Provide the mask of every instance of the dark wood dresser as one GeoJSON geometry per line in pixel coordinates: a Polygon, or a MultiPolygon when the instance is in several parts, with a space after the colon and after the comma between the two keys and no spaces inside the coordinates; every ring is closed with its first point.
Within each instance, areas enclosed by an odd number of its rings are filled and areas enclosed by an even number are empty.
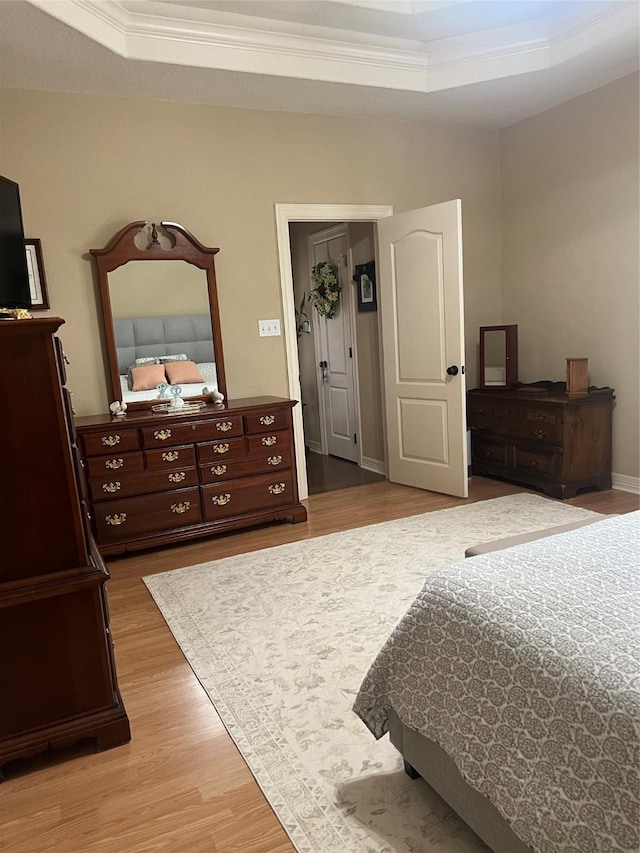
{"type": "Polygon", "coordinates": [[[579,490],[587,488],[611,489],[612,415],[614,392],[612,388],[591,388],[586,395],[578,397],[567,396],[564,382],[538,382],[529,384],[520,384],[513,390],[474,389],[468,392],[468,425],[472,432],[472,472],[528,485],[542,490],[550,496],[563,499],[574,497],[579,490]]]}
{"type": "Polygon", "coordinates": [[[0,420],[0,446],[3,456],[0,495],[0,526],[2,545],[0,569],[0,768],[13,759],[32,756],[50,746],[62,747],[84,738],[94,738],[100,750],[130,740],[129,724],[118,689],[109,622],[105,585],[109,576],[94,543],[81,497],[74,429],[60,343],[55,333],[63,321],[57,318],[27,320],[0,321],[0,398],[5,409],[0,420]]]}
{"type": "Polygon", "coordinates": [[[227,402],[224,406],[209,405],[194,414],[156,414],[150,411],[130,412],[123,419],[105,415],[76,418],[89,490],[93,528],[101,554],[113,554],[190,539],[276,520],[305,521],[307,516],[305,507],[299,502],[293,438],[292,409],[296,402],[271,396],[227,402]]]}

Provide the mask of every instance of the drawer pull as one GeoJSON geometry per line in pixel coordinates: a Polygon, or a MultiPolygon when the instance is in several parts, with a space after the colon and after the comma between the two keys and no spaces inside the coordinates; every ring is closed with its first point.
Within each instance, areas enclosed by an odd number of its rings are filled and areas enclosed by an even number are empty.
{"type": "Polygon", "coordinates": [[[486,422],[480,422],[472,426],[475,428],[479,430],[483,430],[487,429],[487,425],[488,426],[486,422]]]}
{"type": "Polygon", "coordinates": [[[126,513],[118,513],[120,514],[108,515],[104,518],[108,526],[117,526],[121,525],[125,523],[127,519],[126,513]]]}
{"type": "Polygon", "coordinates": [[[119,444],[121,440],[121,436],[116,434],[116,435],[103,436],[101,440],[103,445],[106,446],[111,447],[115,446],[119,444]]]}
{"type": "Polygon", "coordinates": [[[179,459],[179,451],[169,451],[167,452],[163,452],[161,455],[162,460],[166,462],[173,462],[179,459]]]}
{"type": "Polygon", "coordinates": [[[528,462],[528,467],[532,468],[536,468],[538,465],[538,461],[536,460],[532,460],[528,462]]]}
{"type": "Polygon", "coordinates": [[[272,425],[275,421],[275,416],[271,415],[267,415],[260,417],[259,422],[260,420],[260,424],[265,425],[272,425]]]}
{"type": "Polygon", "coordinates": [[[175,472],[177,473],[172,473],[168,475],[168,481],[175,483],[179,483],[186,479],[186,472],[175,472]]]}
{"type": "Polygon", "coordinates": [[[156,440],[163,441],[171,437],[172,433],[170,429],[164,429],[160,430],[154,431],[153,436],[156,440]]]}
{"type": "Polygon", "coordinates": [[[120,490],[122,484],[118,481],[115,482],[105,483],[102,486],[103,491],[106,493],[114,493],[120,490]]]}
{"type": "Polygon", "coordinates": [[[276,484],[269,484],[268,489],[269,493],[273,495],[279,495],[284,492],[286,487],[285,483],[278,483],[276,484]]]}
{"type": "Polygon", "coordinates": [[[262,438],[262,444],[265,446],[272,446],[276,444],[277,442],[277,437],[275,436],[267,436],[262,438]]]}
{"type": "Polygon", "coordinates": [[[116,470],[124,466],[124,460],[121,458],[113,458],[115,459],[105,460],[105,468],[112,470],[116,470]]]}
{"type": "Polygon", "coordinates": [[[233,423],[230,421],[220,422],[216,423],[216,429],[220,431],[226,432],[232,429],[233,423]]]}
{"type": "Polygon", "coordinates": [[[283,458],[280,454],[275,456],[269,456],[267,461],[269,465],[276,466],[280,464],[281,464],[283,458]]]}
{"type": "Polygon", "coordinates": [[[216,466],[211,468],[211,473],[220,476],[227,472],[227,466],[225,465],[218,465],[216,466]]]}
{"type": "Polygon", "coordinates": [[[534,430],[534,435],[536,439],[540,440],[544,439],[547,435],[546,431],[537,429],[539,430],[534,430]]]}
{"type": "Polygon", "coordinates": [[[215,495],[211,498],[213,504],[219,506],[223,506],[229,503],[231,499],[231,495],[228,493],[223,494],[215,495]]]}
{"type": "Polygon", "coordinates": [[[180,503],[171,505],[171,512],[177,514],[183,514],[187,512],[190,508],[191,504],[188,500],[180,503]]]}
{"type": "Polygon", "coordinates": [[[214,453],[223,454],[230,450],[230,445],[227,443],[220,443],[214,445],[213,450],[214,453]]]}

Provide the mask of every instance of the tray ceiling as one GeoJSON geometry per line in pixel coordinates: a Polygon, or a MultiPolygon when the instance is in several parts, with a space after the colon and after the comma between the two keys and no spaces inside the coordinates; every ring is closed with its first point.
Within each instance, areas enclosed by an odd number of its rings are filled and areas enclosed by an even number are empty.
{"type": "Polygon", "coordinates": [[[119,95],[253,108],[417,120],[440,118],[500,128],[638,69],[638,3],[634,0],[508,0],[342,0],[87,0],[16,0],[0,3],[0,83],[4,87],[119,95]]]}

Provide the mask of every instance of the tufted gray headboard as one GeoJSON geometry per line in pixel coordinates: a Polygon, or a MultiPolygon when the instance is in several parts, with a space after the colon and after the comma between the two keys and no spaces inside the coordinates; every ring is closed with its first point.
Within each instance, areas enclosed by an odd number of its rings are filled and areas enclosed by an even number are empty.
{"type": "Polygon", "coordinates": [[[184,353],[195,362],[215,362],[213,345],[211,320],[208,314],[203,315],[181,315],[158,317],[114,318],[114,328],[118,361],[118,368],[121,375],[126,374],[130,366],[134,365],[137,358],[167,355],[175,355],[184,353]]]}

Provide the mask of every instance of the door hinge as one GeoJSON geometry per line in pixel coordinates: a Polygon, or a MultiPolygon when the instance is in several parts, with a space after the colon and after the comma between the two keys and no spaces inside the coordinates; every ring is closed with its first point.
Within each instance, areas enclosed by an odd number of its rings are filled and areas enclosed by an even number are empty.
{"type": "Polygon", "coordinates": [[[353,439],[355,444],[357,444],[357,435],[358,434],[354,433],[354,437],[353,439]]]}
{"type": "Polygon", "coordinates": [[[352,358],[353,358],[352,349],[351,345],[349,348],[349,357],[352,358]]]}

